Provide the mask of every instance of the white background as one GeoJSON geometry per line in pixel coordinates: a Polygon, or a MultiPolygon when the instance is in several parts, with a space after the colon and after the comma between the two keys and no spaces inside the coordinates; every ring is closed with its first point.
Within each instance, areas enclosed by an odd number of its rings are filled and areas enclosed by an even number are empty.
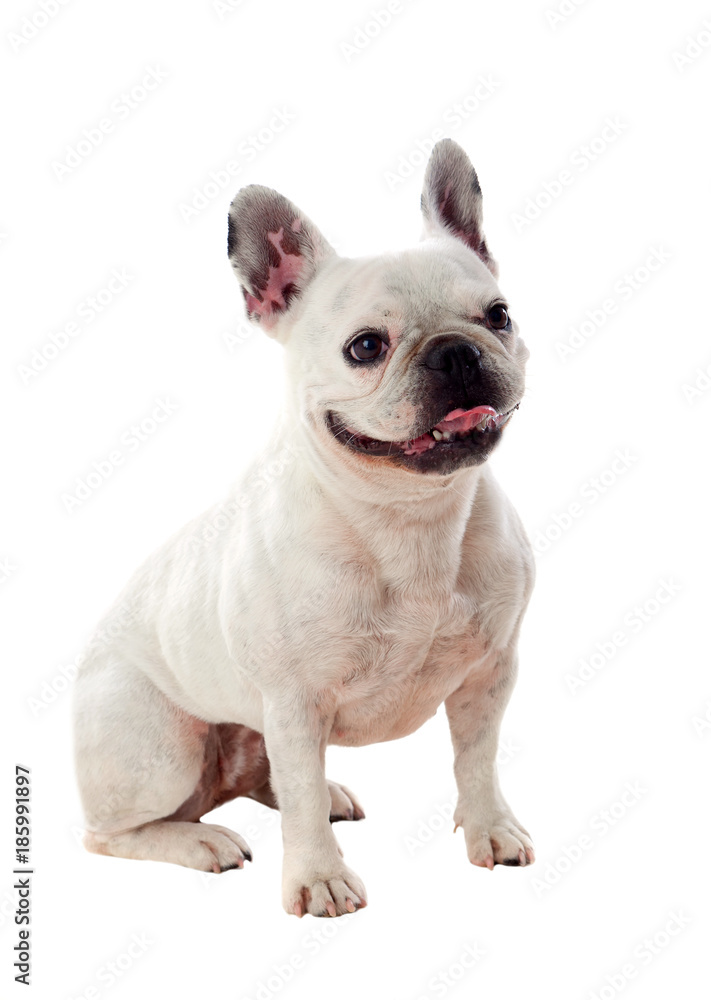
{"type": "Polygon", "coordinates": [[[708,763],[711,741],[711,682],[708,678],[708,427],[711,404],[707,307],[709,199],[708,108],[711,7],[689,0],[659,5],[588,0],[555,21],[545,4],[409,0],[381,28],[371,20],[377,4],[259,3],[229,4],[71,0],[43,19],[39,5],[14,1],[3,6],[1,271],[3,282],[3,466],[0,611],[5,642],[0,895],[2,997],[29,995],[13,978],[13,765],[31,766],[33,785],[33,987],[37,999],[212,996],[237,1000],[275,996],[553,998],[707,996],[708,763]],[[329,774],[359,792],[369,818],[336,828],[348,861],[366,881],[371,904],[351,918],[298,921],[281,910],[279,821],[245,800],[222,807],[220,819],[250,839],[256,860],[243,871],[213,877],[173,866],[96,857],[80,848],[81,812],[73,777],[68,680],[90,630],[139,562],[174,529],[223,495],[261,439],[281,396],[280,349],[257,332],[247,336],[239,291],[225,256],[226,212],[237,187],[252,181],[276,187],[297,203],[346,256],[406,246],[418,240],[422,145],[439,129],[464,146],[480,173],[488,241],[501,266],[501,285],[531,351],[527,396],[492,462],[538,548],[538,583],[522,636],[520,680],[504,723],[501,780],[513,808],[534,836],[539,860],[532,869],[474,869],[446,814],[454,790],[447,724],[441,712],[407,741],[330,753],[329,774]],[[68,512],[65,496],[118,446],[125,460],[86,500],[68,512]],[[178,408],[135,452],[119,444],[124,433],[164,398],[178,408]],[[88,324],[86,300],[108,284],[113,268],[131,275],[125,288],[88,324]],[[611,297],[615,310],[563,360],[559,346],[611,297]],[[56,167],[107,116],[113,129],[69,172],[56,167]],[[128,113],[118,109],[151,67],[166,78],[128,113]],[[574,693],[568,683],[601,643],[613,652],[574,693]],[[292,121],[250,155],[243,144],[269,126],[277,110],[292,121]],[[72,320],[80,330],[60,351],[46,347],[72,320]],[[565,169],[572,180],[546,203],[545,188],[565,169]],[[240,171],[222,187],[209,182],[230,162],[240,171]],[[619,134],[585,151],[612,118],[619,134]],[[56,356],[28,376],[35,351],[56,356]],[[655,247],[664,262],[653,272],[644,264],[655,247]],[[662,580],[674,594],[655,604],[662,580]],[[620,286],[639,268],[633,293],[620,286]],[[663,929],[679,913],[674,936],[663,929]]]}

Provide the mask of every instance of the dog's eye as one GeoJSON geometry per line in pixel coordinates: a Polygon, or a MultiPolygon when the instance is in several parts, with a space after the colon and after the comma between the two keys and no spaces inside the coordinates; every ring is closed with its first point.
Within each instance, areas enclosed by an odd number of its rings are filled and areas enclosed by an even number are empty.
{"type": "Polygon", "coordinates": [[[487,312],[487,321],[492,328],[498,330],[503,330],[509,325],[510,319],[508,312],[505,306],[501,304],[496,304],[487,312]]]}
{"type": "Polygon", "coordinates": [[[359,337],[351,343],[349,350],[352,357],[360,361],[366,361],[373,360],[381,356],[387,348],[387,343],[377,334],[369,333],[359,337]]]}

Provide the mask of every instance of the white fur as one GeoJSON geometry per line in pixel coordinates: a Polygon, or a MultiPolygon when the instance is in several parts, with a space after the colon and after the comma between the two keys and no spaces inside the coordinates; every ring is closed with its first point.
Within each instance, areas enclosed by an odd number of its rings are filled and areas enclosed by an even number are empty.
{"type": "MultiPolygon", "coordinates": [[[[279,319],[275,331],[287,350],[289,396],[266,453],[244,473],[231,498],[189,524],[138,570],[98,634],[118,633],[111,644],[94,644],[76,682],[76,763],[87,820],[87,847],[100,853],[167,860],[212,871],[242,864],[249,851],[240,837],[218,826],[163,821],[187,799],[200,780],[205,735],[211,723],[237,723],[264,734],[273,790],[282,813],[284,848],[284,905],[288,912],[337,915],[366,904],[365,888],[343,861],[329,821],[329,811],[359,808],[352,793],[326,780],[324,758],[327,744],[355,746],[407,736],[445,703],[451,726],[459,797],[454,821],[464,828],[469,859],[476,865],[533,861],[532,844],[500,794],[495,768],[499,723],[515,679],[517,633],[533,582],[533,557],[518,517],[485,464],[443,476],[414,473],[355,453],[338,441],[322,422],[325,410],[336,409],[364,434],[404,441],[417,416],[407,392],[411,351],[438,333],[471,329],[463,318],[498,291],[492,272],[461,242],[442,231],[412,250],[364,261],[326,256],[301,295],[279,319]],[[340,348],[350,331],[384,321],[401,347],[383,373],[344,365],[340,348]],[[283,473],[257,481],[255,471],[272,461],[283,464],[283,473]]],[[[525,349],[517,334],[507,348],[485,328],[475,335],[511,383],[513,404],[522,391],[525,349]]]]}

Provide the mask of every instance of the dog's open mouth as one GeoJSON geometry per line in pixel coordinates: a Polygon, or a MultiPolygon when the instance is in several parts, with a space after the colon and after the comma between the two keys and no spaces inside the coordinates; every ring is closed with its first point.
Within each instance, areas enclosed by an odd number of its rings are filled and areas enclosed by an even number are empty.
{"type": "Polygon", "coordinates": [[[442,452],[469,451],[491,443],[481,436],[497,434],[510,418],[519,405],[499,414],[492,406],[478,406],[470,410],[454,409],[430,430],[413,439],[401,442],[378,440],[359,433],[343,424],[334,414],[329,414],[329,423],[332,431],[342,442],[355,450],[374,455],[392,455],[418,456],[428,452],[442,452]]]}

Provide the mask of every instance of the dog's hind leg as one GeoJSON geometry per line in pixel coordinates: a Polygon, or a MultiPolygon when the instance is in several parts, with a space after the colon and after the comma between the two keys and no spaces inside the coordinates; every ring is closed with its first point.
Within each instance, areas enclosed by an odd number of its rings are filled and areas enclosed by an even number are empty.
{"type": "Polygon", "coordinates": [[[198,822],[200,816],[221,802],[263,782],[268,767],[260,735],[242,726],[212,726],[177,707],[141,671],[109,657],[95,657],[78,672],[75,695],[75,751],[78,782],[86,819],[85,847],[92,852],[118,857],[166,861],[205,871],[218,872],[241,867],[252,857],[248,846],[240,836],[225,827],[198,822]],[[229,757],[230,773],[226,773],[222,749],[246,743],[253,752],[242,755],[242,774],[237,772],[238,753],[229,757]]]}

